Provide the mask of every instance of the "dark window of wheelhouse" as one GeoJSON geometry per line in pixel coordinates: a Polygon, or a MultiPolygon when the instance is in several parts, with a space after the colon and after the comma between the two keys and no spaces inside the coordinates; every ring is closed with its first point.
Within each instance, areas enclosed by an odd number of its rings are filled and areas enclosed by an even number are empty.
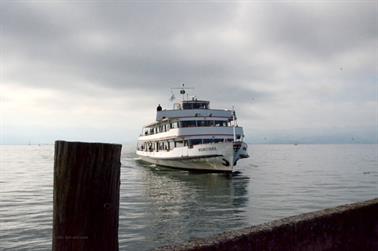
{"type": "Polygon", "coordinates": [[[206,102],[197,102],[193,101],[195,102],[184,102],[182,106],[184,110],[197,109],[208,109],[208,103],[206,102]]]}
{"type": "Polygon", "coordinates": [[[208,109],[208,103],[200,103],[200,105],[198,109],[208,109]]]}
{"type": "Polygon", "coordinates": [[[192,103],[183,103],[183,108],[184,110],[189,109],[194,109],[192,107],[192,103]]]}
{"type": "Polygon", "coordinates": [[[201,103],[193,103],[193,109],[200,109],[201,105],[201,103]]]}
{"type": "Polygon", "coordinates": [[[197,102],[193,103],[193,109],[207,109],[208,107],[207,103],[206,103],[197,102]]]}

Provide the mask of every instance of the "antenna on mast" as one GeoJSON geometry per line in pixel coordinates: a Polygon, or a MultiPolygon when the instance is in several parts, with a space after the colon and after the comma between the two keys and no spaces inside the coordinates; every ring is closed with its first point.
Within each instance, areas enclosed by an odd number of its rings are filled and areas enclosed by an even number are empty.
{"type": "Polygon", "coordinates": [[[185,95],[187,90],[192,90],[195,88],[191,87],[185,87],[185,86],[184,82],[181,87],[179,87],[171,88],[171,92],[173,90],[181,90],[179,91],[182,96],[182,100],[184,101],[185,99],[185,95]]]}
{"type": "Polygon", "coordinates": [[[180,94],[182,94],[182,100],[184,100],[184,97],[185,93],[186,93],[184,84],[182,84],[182,89],[180,90],[180,94]]]}

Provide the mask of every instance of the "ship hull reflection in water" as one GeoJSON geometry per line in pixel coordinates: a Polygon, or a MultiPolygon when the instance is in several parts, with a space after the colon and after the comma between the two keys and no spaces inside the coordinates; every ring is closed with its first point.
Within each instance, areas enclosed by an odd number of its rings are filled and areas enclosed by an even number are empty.
{"type": "Polygon", "coordinates": [[[134,185],[130,184],[130,188],[124,188],[128,193],[133,190],[133,197],[139,205],[121,205],[120,232],[131,234],[120,242],[133,240],[127,245],[131,250],[140,248],[142,246],[146,249],[163,245],[177,243],[196,238],[201,238],[232,229],[236,229],[247,225],[248,220],[246,210],[248,202],[248,188],[249,178],[238,173],[229,174],[219,173],[195,173],[156,166],[152,167],[144,162],[135,161],[140,168],[142,184],[134,185]],[[145,222],[140,230],[132,228],[140,222],[145,222]],[[140,231],[143,237],[137,235],[140,231]],[[138,207],[139,211],[135,212],[138,207]]]}
{"type": "MultiPolygon", "coordinates": [[[[120,250],[130,250],[147,251],[161,246],[197,238],[204,238],[226,231],[258,224],[285,217],[369,199],[377,197],[378,185],[378,161],[377,157],[378,145],[283,145],[253,145],[254,157],[239,162],[237,169],[242,173],[230,176],[221,173],[211,174],[198,174],[177,170],[158,167],[159,171],[136,162],[135,145],[124,145],[122,153],[119,231],[120,250]]],[[[53,192],[52,185],[54,154],[54,146],[0,146],[0,168],[4,167],[0,173],[0,228],[7,231],[1,236],[0,250],[16,250],[20,251],[37,250],[44,251],[51,250],[52,224],[52,204],[53,192]]]]}

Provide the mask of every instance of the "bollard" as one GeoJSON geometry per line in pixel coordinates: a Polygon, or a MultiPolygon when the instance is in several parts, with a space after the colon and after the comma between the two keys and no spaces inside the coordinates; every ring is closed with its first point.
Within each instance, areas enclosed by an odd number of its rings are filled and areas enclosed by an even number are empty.
{"type": "Polygon", "coordinates": [[[55,141],[54,170],[53,215],[53,233],[52,250],[55,251],[101,251],[105,250],[114,251],[118,250],[119,191],[120,185],[120,156],[122,146],[117,144],[89,143],[77,142],[55,141]]]}

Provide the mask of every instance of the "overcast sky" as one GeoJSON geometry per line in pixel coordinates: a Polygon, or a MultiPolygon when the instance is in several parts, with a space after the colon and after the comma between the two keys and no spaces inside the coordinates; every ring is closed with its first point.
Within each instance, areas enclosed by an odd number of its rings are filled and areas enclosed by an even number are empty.
{"type": "Polygon", "coordinates": [[[378,114],[377,53],[378,31],[377,27],[378,1],[312,1],[307,3],[272,1],[250,1],[236,2],[216,1],[174,2],[166,1],[95,3],[90,2],[0,1],[0,59],[1,67],[0,92],[1,144],[50,143],[57,139],[114,142],[135,142],[143,125],[154,121],[157,103],[169,108],[170,89],[183,83],[195,88],[193,95],[203,99],[210,99],[212,108],[230,108],[234,105],[249,142],[256,143],[310,142],[315,143],[377,143],[378,114]]]}

